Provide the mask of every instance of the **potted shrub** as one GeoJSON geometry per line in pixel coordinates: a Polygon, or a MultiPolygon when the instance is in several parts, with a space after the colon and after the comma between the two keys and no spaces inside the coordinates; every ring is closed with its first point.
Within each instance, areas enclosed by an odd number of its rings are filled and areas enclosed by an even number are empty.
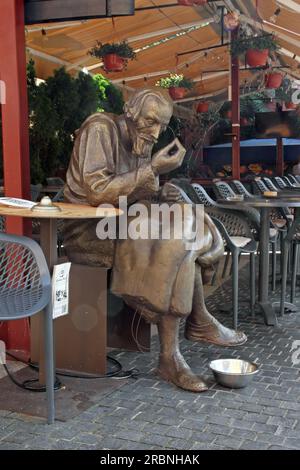
{"type": "Polygon", "coordinates": [[[204,102],[199,102],[196,108],[197,113],[207,113],[209,110],[209,102],[208,102],[202,101],[204,102]]]}
{"type": "Polygon", "coordinates": [[[281,73],[277,72],[272,72],[265,75],[265,84],[266,88],[271,89],[276,89],[280,87],[282,83],[283,79],[283,77],[281,73]]]}
{"type": "Polygon", "coordinates": [[[257,67],[266,65],[269,54],[272,51],[276,51],[278,47],[273,35],[269,34],[266,34],[258,36],[246,36],[245,34],[241,34],[238,38],[232,41],[231,46],[231,52],[234,57],[236,57],[245,55],[247,64],[252,67],[257,67]]]}
{"type": "Polygon", "coordinates": [[[181,74],[180,75],[176,74],[170,74],[170,76],[165,78],[161,78],[156,84],[157,86],[168,89],[170,95],[173,100],[177,100],[182,99],[185,95],[187,90],[192,89],[194,85],[192,81],[181,74]]]}
{"type": "Polygon", "coordinates": [[[126,41],[119,43],[106,43],[104,44],[98,41],[96,46],[88,52],[94,57],[103,59],[105,71],[112,72],[122,71],[127,63],[128,59],[133,59],[137,56],[133,50],[126,41]]]}

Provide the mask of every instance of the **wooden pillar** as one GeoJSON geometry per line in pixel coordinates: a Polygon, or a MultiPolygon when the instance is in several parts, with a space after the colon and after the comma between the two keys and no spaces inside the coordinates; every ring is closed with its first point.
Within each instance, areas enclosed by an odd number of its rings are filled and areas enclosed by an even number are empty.
{"type": "MultiPolygon", "coordinates": [[[[25,36],[24,21],[24,0],[1,0],[0,7],[0,78],[2,85],[5,89],[5,102],[1,104],[2,118],[3,158],[5,195],[30,199],[30,171],[28,125],[28,110],[26,74],[25,36]]],[[[16,322],[7,322],[6,331],[0,330],[0,334],[6,343],[7,348],[24,350],[29,351],[29,329],[27,320],[20,320],[16,322]]],[[[17,234],[30,234],[30,222],[25,222],[20,218],[6,218],[6,232],[17,234]]]]}
{"type": "MultiPolygon", "coordinates": [[[[235,58],[231,56],[231,72],[232,94],[232,175],[234,179],[240,179],[240,83],[239,58],[237,57],[235,58]]],[[[231,39],[235,39],[238,33],[238,29],[237,29],[231,33],[231,39]]]]}
{"type": "Polygon", "coordinates": [[[284,149],[282,136],[277,138],[276,157],[276,175],[279,176],[283,176],[284,172],[284,149]]]}

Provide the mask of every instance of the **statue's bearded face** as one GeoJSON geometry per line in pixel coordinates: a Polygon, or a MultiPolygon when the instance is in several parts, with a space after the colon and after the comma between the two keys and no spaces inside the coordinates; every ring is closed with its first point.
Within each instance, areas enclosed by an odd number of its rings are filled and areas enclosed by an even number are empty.
{"type": "Polygon", "coordinates": [[[167,127],[172,115],[172,107],[168,103],[164,103],[160,100],[153,97],[148,97],[145,101],[143,106],[136,120],[131,122],[130,131],[132,142],[132,154],[138,157],[146,158],[146,157],[150,158],[154,144],[156,143],[160,135],[167,127]]]}

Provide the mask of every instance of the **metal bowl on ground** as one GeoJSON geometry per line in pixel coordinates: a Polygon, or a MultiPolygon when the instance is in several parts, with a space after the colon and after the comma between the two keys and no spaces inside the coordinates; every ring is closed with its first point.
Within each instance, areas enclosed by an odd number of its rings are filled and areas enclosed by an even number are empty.
{"type": "Polygon", "coordinates": [[[257,374],[258,370],[258,365],[245,360],[239,359],[220,359],[211,361],[209,365],[213,373],[216,380],[220,385],[231,388],[241,388],[245,387],[252,381],[253,377],[257,374]]]}

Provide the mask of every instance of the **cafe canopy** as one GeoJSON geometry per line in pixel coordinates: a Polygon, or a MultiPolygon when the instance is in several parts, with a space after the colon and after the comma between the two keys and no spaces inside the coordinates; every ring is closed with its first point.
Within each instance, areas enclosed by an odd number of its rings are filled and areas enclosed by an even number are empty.
{"type": "MultiPolygon", "coordinates": [[[[135,16],[130,16],[45,24],[26,26],[26,36],[27,56],[34,58],[38,77],[43,79],[50,75],[57,67],[64,66],[73,74],[81,70],[92,74],[102,73],[128,91],[135,88],[154,85],[158,79],[172,73],[182,73],[196,82],[196,87],[182,100],[187,102],[206,97],[213,100],[227,99],[230,82],[230,73],[229,34],[224,30],[222,35],[221,18],[226,11],[239,11],[241,22],[254,28],[258,32],[275,33],[280,46],[275,65],[283,68],[283,72],[293,79],[300,79],[300,36],[297,32],[300,14],[300,0],[295,0],[251,0],[243,1],[239,0],[209,1],[203,6],[179,6],[176,0],[135,0],[135,16]],[[103,70],[101,61],[90,56],[88,52],[98,42],[119,42],[126,39],[137,54],[137,60],[130,61],[126,70],[121,73],[107,73],[103,70]]],[[[240,81],[245,87],[251,84],[262,71],[241,70],[240,81]]]]}

